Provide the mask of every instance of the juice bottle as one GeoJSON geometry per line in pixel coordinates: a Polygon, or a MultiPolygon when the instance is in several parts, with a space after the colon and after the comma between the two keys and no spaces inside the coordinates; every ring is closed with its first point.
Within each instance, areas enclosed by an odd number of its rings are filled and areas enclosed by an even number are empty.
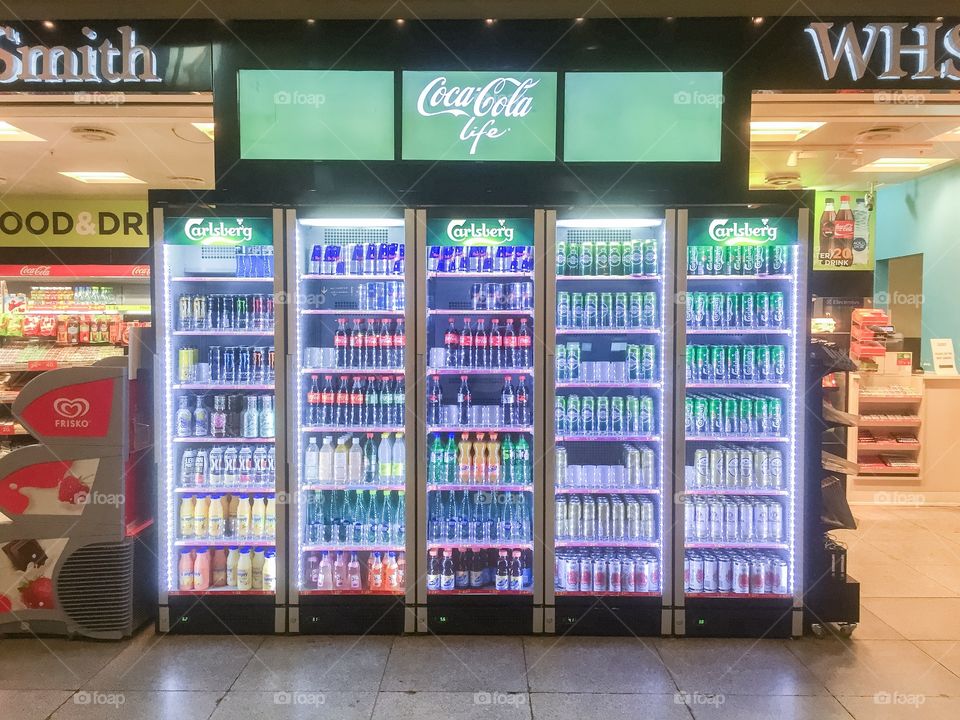
{"type": "Polygon", "coordinates": [[[360,566],[356,552],[352,552],[350,560],[347,567],[347,573],[349,588],[355,590],[360,590],[362,586],[360,571],[360,566]]]}
{"type": "Polygon", "coordinates": [[[193,590],[200,591],[208,589],[210,584],[210,554],[207,548],[202,548],[197,550],[194,562],[193,581],[193,590]]]}
{"type": "Polygon", "coordinates": [[[484,441],[484,433],[477,433],[477,441],[473,443],[471,465],[472,482],[476,484],[482,484],[486,482],[487,473],[486,468],[486,444],[484,441]]]}
{"type": "Polygon", "coordinates": [[[398,566],[395,552],[389,552],[387,561],[385,574],[386,584],[386,588],[390,590],[395,590],[399,588],[398,579],[398,566]]]}
{"type": "Polygon", "coordinates": [[[194,521],[194,537],[199,538],[203,538],[207,537],[208,529],[208,513],[209,503],[208,498],[202,496],[197,498],[194,507],[193,517],[194,521]]]}
{"type": "Polygon", "coordinates": [[[332,575],[332,566],[329,557],[329,552],[323,551],[319,567],[319,573],[318,588],[322,590],[330,590],[333,588],[332,575]]]}
{"type": "Polygon", "coordinates": [[[211,538],[222,538],[224,534],[224,520],[222,496],[218,495],[212,498],[209,507],[207,524],[208,528],[208,536],[211,538]]]}
{"type": "Polygon", "coordinates": [[[264,535],[269,538],[274,538],[276,534],[276,502],[274,497],[270,496],[266,502],[264,520],[264,535]]]}
{"type": "Polygon", "coordinates": [[[275,592],[277,579],[276,574],[276,566],[275,551],[266,551],[262,574],[262,581],[263,589],[275,592]]]}
{"type": "Polygon", "coordinates": [[[214,550],[212,559],[211,582],[212,586],[217,587],[224,587],[227,583],[227,554],[225,550],[221,548],[214,550]]]}
{"type": "Polygon", "coordinates": [[[265,504],[262,496],[257,495],[253,500],[251,505],[250,524],[250,534],[254,537],[263,537],[265,528],[265,504]]]}
{"type": "Polygon", "coordinates": [[[180,555],[178,571],[179,579],[179,589],[183,591],[188,591],[194,589],[194,562],[191,549],[182,549],[180,555]]]}
{"type": "Polygon", "coordinates": [[[340,590],[345,588],[347,583],[347,568],[342,552],[338,551],[336,557],[333,567],[333,585],[334,589],[340,590]]]}
{"type": "Polygon", "coordinates": [[[239,549],[236,547],[229,547],[228,549],[226,561],[226,585],[230,587],[237,587],[237,574],[239,554],[239,549]]]}
{"type": "Polygon", "coordinates": [[[250,536],[251,515],[250,500],[246,497],[241,497],[238,503],[236,529],[236,536],[242,538],[250,536]]]}
{"type": "Polygon", "coordinates": [[[373,552],[373,561],[371,567],[369,585],[371,591],[381,590],[383,586],[384,570],[380,552],[373,552]]]}
{"type": "Polygon", "coordinates": [[[405,587],[405,574],[406,570],[405,553],[399,552],[397,559],[397,587],[401,589],[405,587]]]}
{"type": "Polygon", "coordinates": [[[263,570],[265,559],[265,553],[263,549],[258,548],[253,551],[251,561],[251,588],[256,590],[263,589],[263,570]]]}
{"type": "Polygon", "coordinates": [[[234,537],[237,535],[237,526],[239,507],[239,497],[236,495],[231,495],[229,499],[225,532],[225,536],[234,537]]]}
{"type": "Polygon", "coordinates": [[[250,591],[252,584],[252,561],[250,548],[241,548],[239,552],[236,571],[237,581],[236,586],[239,591],[250,591]]]}
{"type": "Polygon", "coordinates": [[[472,463],[471,458],[471,443],[468,441],[469,433],[463,433],[458,447],[459,453],[458,461],[459,477],[459,482],[465,484],[469,484],[471,480],[472,463]]]}
{"type": "Polygon", "coordinates": [[[180,539],[188,539],[194,536],[194,507],[195,501],[193,496],[184,496],[181,501],[179,512],[180,526],[180,539]]]}

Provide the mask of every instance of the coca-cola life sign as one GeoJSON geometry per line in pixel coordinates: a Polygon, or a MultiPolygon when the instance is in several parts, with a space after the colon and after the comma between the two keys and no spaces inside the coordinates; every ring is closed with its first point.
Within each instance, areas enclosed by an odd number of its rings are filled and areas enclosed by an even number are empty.
{"type": "Polygon", "coordinates": [[[557,82],[556,73],[526,72],[434,72],[412,71],[403,73],[402,159],[422,160],[554,161],[556,157],[556,122],[557,82]]]}

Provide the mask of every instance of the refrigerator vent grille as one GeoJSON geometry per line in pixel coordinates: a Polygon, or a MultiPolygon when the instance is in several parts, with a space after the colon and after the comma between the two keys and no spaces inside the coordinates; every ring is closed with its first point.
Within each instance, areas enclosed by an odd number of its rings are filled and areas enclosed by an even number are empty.
{"type": "Polygon", "coordinates": [[[210,246],[203,245],[201,248],[201,259],[218,260],[216,259],[227,260],[234,260],[236,256],[236,248],[231,246],[218,246],[214,245],[210,246]]]}
{"type": "Polygon", "coordinates": [[[388,241],[388,229],[383,227],[363,228],[341,228],[327,228],[324,232],[324,238],[325,242],[333,244],[378,243],[388,241]]]}
{"type": "Polygon", "coordinates": [[[126,633],[132,625],[133,564],[134,560],[133,544],[129,542],[91,544],[81,548],[68,557],[61,568],[57,584],[57,599],[64,612],[75,623],[86,630],[98,632],[116,631],[126,633]]]}
{"type": "Polygon", "coordinates": [[[603,242],[617,241],[621,242],[630,240],[632,236],[632,232],[630,228],[570,228],[567,232],[567,237],[568,241],[582,242],[583,241],[605,241],[603,242]]]}

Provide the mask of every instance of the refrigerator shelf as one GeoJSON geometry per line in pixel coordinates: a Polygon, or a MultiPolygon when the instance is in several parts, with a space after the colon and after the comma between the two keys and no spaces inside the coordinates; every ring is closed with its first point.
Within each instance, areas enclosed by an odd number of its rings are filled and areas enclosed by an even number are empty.
{"type": "Polygon", "coordinates": [[[247,485],[225,486],[208,486],[180,487],[174,488],[174,494],[188,494],[213,495],[217,494],[228,495],[255,494],[272,494],[277,491],[274,485],[265,486],[247,485]]]}
{"type": "Polygon", "coordinates": [[[273,590],[254,589],[248,590],[241,590],[231,587],[211,587],[205,590],[173,590],[166,593],[172,597],[203,597],[215,595],[240,596],[272,596],[276,594],[273,590]]]}
{"type": "Polygon", "coordinates": [[[251,390],[274,391],[276,386],[272,383],[248,384],[199,383],[181,383],[170,386],[173,391],[184,390],[218,390],[222,391],[251,390]]]}
{"type": "Polygon", "coordinates": [[[659,591],[633,591],[635,592],[621,591],[617,592],[611,591],[578,591],[556,590],[555,597],[659,597],[663,594],[659,591]]]}
{"type": "Polygon", "coordinates": [[[635,335],[639,334],[646,335],[657,335],[661,334],[662,330],[658,328],[556,328],[556,335],[635,335]]]}
{"type": "Polygon", "coordinates": [[[481,426],[477,425],[457,426],[443,426],[427,425],[427,433],[476,433],[480,432],[487,433],[493,432],[500,433],[516,433],[533,434],[533,426],[481,426]]]}
{"type": "Polygon", "coordinates": [[[510,272],[506,271],[498,272],[453,272],[427,271],[427,279],[463,279],[467,278],[474,279],[506,279],[517,278],[527,280],[533,278],[534,274],[531,272],[510,272]]]}
{"type": "Polygon", "coordinates": [[[685,592],[685,598],[690,599],[711,599],[715,598],[730,599],[761,599],[792,600],[793,596],[789,594],[763,593],[705,592],[688,592],[685,592]]]}
{"type": "Polygon", "coordinates": [[[533,375],[533,368],[524,368],[505,367],[501,368],[427,368],[426,375],[458,376],[461,375],[471,376],[480,375],[533,375]]]}
{"type": "Polygon", "coordinates": [[[301,373],[306,375],[315,374],[319,375],[323,374],[376,376],[383,375],[404,375],[405,369],[385,368],[341,368],[337,367],[327,368],[310,368],[306,367],[301,369],[301,373]]]}
{"type": "Polygon", "coordinates": [[[690,382],[686,384],[686,388],[691,389],[789,389],[791,386],[787,383],[781,382],[690,382]]]}
{"type": "Polygon", "coordinates": [[[343,433],[354,432],[358,433],[362,432],[383,433],[404,433],[405,427],[387,426],[331,426],[303,426],[299,429],[304,433],[343,433]]]}
{"type": "Polygon", "coordinates": [[[192,282],[203,283],[274,283],[274,277],[240,277],[218,276],[177,276],[169,279],[173,282],[183,282],[188,283],[192,282]]]}
{"type": "Polygon", "coordinates": [[[347,589],[338,590],[308,589],[300,589],[297,593],[301,596],[380,596],[401,597],[405,595],[404,589],[390,590],[375,590],[363,589],[359,590],[347,589]]]}
{"type": "Polygon", "coordinates": [[[652,540],[581,540],[557,539],[555,542],[555,548],[590,548],[594,547],[601,548],[613,548],[634,549],[643,548],[658,549],[661,545],[660,541],[652,540]]]}
{"type": "Polygon", "coordinates": [[[789,545],[785,543],[751,542],[714,542],[686,541],[684,547],[687,549],[729,549],[733,550],[737,549],[748,550],[789,550],[789,545]]]}
{"type": "Polygon", "coordinates": [[[234,546],[241,547],[254,547],[271,548],[275,547],[275,543],[274,539],[267,539],[211,538],[206,539],[181,539],[174,542],[175,547],[190,548],[202,548],[206,547],[221,548],[234,546]]]}
{"type": "Polygon", "coordinates": [[[578,280],[599,281],[635,281],[639,280],[660,281],[663,277],[659,274],[632,274],[628,275],[555,275],[557,281],[574,281],[578,280]]]}
{"type": "Polygon", "coordinates": [[[502,549],[506,550],[525,549],[529,550],[533,548],[533,543],[530,541],[486,541],[452,540],[450,541],[431,541],[427,543],[427,549],[441,551],[446,549],[461,548],[490,550],[488,549],[494,549],[498,550],[502,549]]]}
{"type": "Polygon", "coordinates": [[[654,443],[660,441],[660,437],[656,435],[558,435],[554,437],[555,442],[592,442],[596,441],[605,442],[649,442],[654,443]]]}
{"type": "Polygon", "coordinates": [[[428,316],[442,316],[446,315],[463,316],[483,315],[484,316],[503,316],[507,317],[518,316],[532,316],[534,312],[532,308],[524,309],[517,308],[515,309],[427,309],[428,316]]]}
{"type": "Polygon", "coordinates": [[[488,587],[482,588],[457,588],[450,590],[434,590],[428,589],[428,596],[460,595],[493,596],[501,595],[520,596],[532,595],[532,589],[516,590],[498,590],[488,587]]]}
{"type": "Polygon", "coordinates": [[[686,335],[793,335],[793,330],[780,328],[693,328],[688,327],[686,330],[686,335]]]}
{"type": "Polygon", "coordinates": [[[493,491],[516,492],[533,492],[533,484],[497,484],[451,483],[453,484],[427,484],[427,491],[456,491],[460,490],[469,491],[493,491]]]}
{"type": "Polygon", "coordinates": [[[737,435],[688,435],[684,436],[687,442],[771,442],[785,443],[789,442],[790,438],[782,436],[773,436],[753,435],[749,436],[737,435]]]}
{"type": "Polygon", "coordinates": [[[313,552],[332,551],[355,552],[404,552],[407,548],[403,545],[394,545],[378,543],[359,544],[320,543],[318,544],[304,544],[301,548],[302,553],[313,552]]]}
{"type": "Polygon", "coordinates": [[[555,495],[657,495],[661,492],[659,488],[644,488],[628,487],[624,488],[608,487],[556,487],[554,491],[555,495]]]}
{"type": "Polygon", "coordinates": [[[406,485],[402,484],[380,484],[372,483],[354,484],[314,483],[304,483],[300,485],[300,489],[306,491],[330,491],[343,490],[347,491],[362,490],[371,490],[402,491],[406,490],[406,485]]]}
{"type": "Polygon", "coordinates": [[[206,336],[229,337],[239,336],[246,337],[271,337],[275,334],[273,329],[265,330],[241,330],[235,329],[223,328],[221,329],[189,330],[176,330],[171,333],[175,336],[206,336]]]}
{"type": "Polygon", "coordinates": [[[682,493],[686,495],[709,496],[780,496],[785,497],[790,495],[789,490],[779,489],[743,489],[735,488],[731,489],[725,488],[697,488],[693,489],[685,489],[682,493]]]}
{"type": "Polygon", "coordinates": [[[370,280],[377,280],[381,281],[388,280],[403,280],[403,274],[384,274],[370,273],[336,274],[313,273],[300,275],[300,279],[305,280],[351,280],[355,281],[370,280]]]}
{"type": "Polygon", "coordinates": [[[269,443],[276,443],[276,437],[264,438],[216,437],[205,436],[200,437],[176,437],[172,438],[174,443],[207,443],[230,444],[237,444],[242,443],[246,444],[269,443]]]}
{"type": "Polygon", "coordinates": [[[358,308],[346,309],[314,308],[304,308],[300,310],[300,315],[358,315],[365,316],[369,315],[380,316],[404,317],[406,311],[402,310],[374,309],[356,309],[358,308]]]}
{"type": "Polygon", "coordinates": [[[736,282],[745,281],[781,281],[792,280],[794,276],[791,274],[773,274],[769,275],[687,275],[687,281],[732,281],[736,282]]]}
{"type": "Polygon", "coordinates": [[[655,381],[629,381],[617,382],[613,381],[595,382],[567,381],[560,381],[555,383],[556,389],[566,389],[570,388],[585,389],[624,388],[622,389],[662,389],[662,383],[655,381]]]}

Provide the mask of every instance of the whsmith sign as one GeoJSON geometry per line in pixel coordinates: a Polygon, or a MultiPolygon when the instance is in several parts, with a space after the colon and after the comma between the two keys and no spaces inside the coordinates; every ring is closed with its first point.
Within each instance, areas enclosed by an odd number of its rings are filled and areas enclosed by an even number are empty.
{"type": "Polygon", "coordinates": [[[808,25],[804,30],[812,39],[824,80],[830,81],[836,76],[841,65],[845,63],[853,80],[858,81],[863,78],[876,55],[881,54],[882,70],[875,77],[880,80],[898,80],[908,77],[913,80],[928,80],[939,79],[960,80],[960,24],[941,31],[942,22],[923,22],[912,25],[904,22],[869,22],[859,29],[851,21],[835,29],[834,22],[816,22],[808,25]]]}

